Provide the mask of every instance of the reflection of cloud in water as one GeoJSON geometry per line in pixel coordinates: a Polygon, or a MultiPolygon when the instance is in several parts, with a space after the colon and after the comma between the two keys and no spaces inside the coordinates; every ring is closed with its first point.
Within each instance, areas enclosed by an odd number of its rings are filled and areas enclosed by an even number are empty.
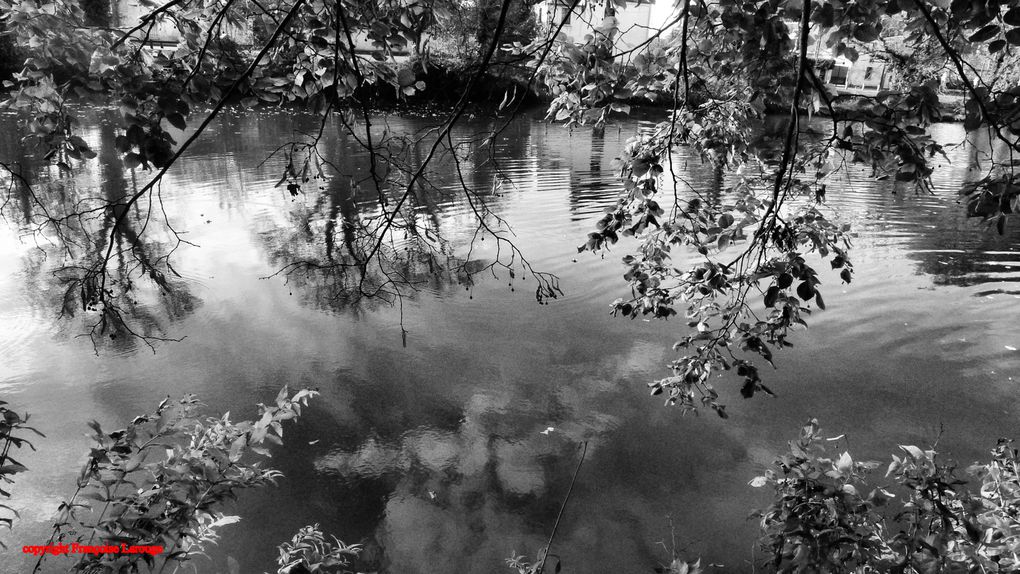
{"type": "MultiPolygon", "coordinates": [[[[604,413],[593,413],[579,416],[578,420],[566,421],[549,434],[541,434],[542,427],[537,424],[513,439],[499,437],[481,421],[496,421],[486,415],[485,395],[475,395],[468,406],[482,409],[467,416],[457,432],[446,432],[422,427],[406,433],[391,444],[374,437],[369,438],[354,450],[337,450],[318,458],[313,465],[319,473],[365,478],[423,472],[432,475],[442,474],[458,479],[488,472],[490,463],[496,480],[506,492],[516,495],[542,495],[546,488],[545,474],[550,463],[573,452],[572,446],[583,440],[590,440],[589,455],[595,450],[599,435],[610,431],[618,425],[618,418],[604,413]]],[[[584,399],[572,393],[577,405],[584,399]]]]}
{"type": "MultiPolygon", "coordinates": [[[[566,520],[559,535],[565,545],[598,546],[603,536],[618,537],[622,555],[646,560],[656,537],[633,527],[650,509],[638,484],[620,485],[602,484],[601,473],[619,464],[620,446],[613,446],[603,461],[598,456],[605,446],[618,442],[613,433],[621,425],[620,403],[613,397],[633,390],[619,381],[637,366],[662,363],[663,348],[637,342],[625,354],[595,362],[560,365],[547,379],[555,386],[542,401],[526,381],[525,372],[508,378],[505,385],[466,396],[461,406],[461,419],[455,428],[418,427],[390,440],[373,433],[355,447],[334,450],[314,460],[316,472],[349,480],[374,480],[391,485],[380,520],[375,524],[371,545],[381,548],[383,569],[393,572],[440,571],[488,571],[500,567],[513,550],[533,554],[543,547],[579,456],[579,442],[589,440],[587,458],[571,504],[592,510],[582,521],[566,520]],[[606,488],[613,489],[613,512],[604,511],[606,488]]],[[[659,523],[645,526],[660,531],[659,523]]]]}

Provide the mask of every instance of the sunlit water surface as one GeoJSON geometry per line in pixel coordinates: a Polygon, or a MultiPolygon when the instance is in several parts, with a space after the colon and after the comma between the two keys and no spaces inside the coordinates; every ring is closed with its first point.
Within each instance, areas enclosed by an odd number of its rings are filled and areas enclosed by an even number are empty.
{"type": "MultiPolygon", "coordinates": [[[[855,281],[843,286],[835,273],[821,272],[829,310],[815,314],[766,378],[779,397],[742,400],[735,378],[717,382],[732,418],[684,417],[647,394],[646,381],[663,376],[684,324],[610,318],[607,303],[627,293],[620,261],[627,244],[602,257],[575,250],[616,194],[611,161],[626,139],[650,123],[631,122],[609,127],[603,139],[529,119],[518,120],[495,141],[493,158],[482,147],[463,165],[468,186],[489,192],[490,209],[513,225],[517,244],[537,269],[558,275],[565,296],[541,306],[534,299],[534,282],[482,273],[469,290],[455,280],[433,280],[403,303],[404,348],[399,306],[338,303],[315,278],[266,278],[291,260],[321,249],[323,220],[372,209],[372,194],[351,194],[348,176],[292,198],[278,182],[280,161],[258,165],[281,141],[315,129],[315,119],[275,113],[227,114],[170,173],[161,188],[162,204],[172,225],[189,241],[171,259],[187,295],[140,302],[135,319],[149,332],[185,339],[149,348],[135,340],[102,341],[95,352],[80,318],[58,319],[60,288],[49,272],[61,263],[58,250],[37,244],[11,214],[0,235],[0,383],[3,398],[25,412],[47,437],[19,458],[31,469],[13,484],[13,505],[21,514],[12,532],[0,535],[9,548],[1,563],[3,572],[27,571],[21,545],[44,543],[59,501],[73,492],[73,478],[87,451],[86,422],[94,418],[112,430],[151,408],[166,394],[197,393],[211,412],[246,417],[284,385],[318,387],[323,395],[273,452],[272,464],[286,475],[277,487],[246,494],[229,510],[242,516],[195,565],[200,572],[227,572],[229,556],[243,573],[274,570],[275,546],[310,522],[346,541],[364,543],[369,564],[389,573],[507,571],[503,561],[513,553],[532,556],[545,545],[585,440],[589,447],[553,548],[567,572],[648,572],[676,550],[737,572],[751,571],[756,524],[745,517],[767,498],[747,485],[811,416],[834,435],[844,433],[856,457],[884,458],[897,444],[939,441],[939,449],[965,464],[981,457],[999,436],[1018,436],[1020,230],[1014,223],[1003,238],[962,214],[955,190],[971,174],[981,146],[954,148],[937,174],[935,195],[923,196],[867,179],[829,183],[828,207],[855,230],[855,281]]],[[[114,151],[103,150],[71,183],[51,167],[32,170],[36,185],[46,190],[129,188],[148,176],[124,171],[114,151]]],[[[432,178],[449,192],[420,203],[423,215],[460,250],[470,241],[471,211],[450,172],[432,178]]],[[[344,169],[364,175],[368,158],[354,146],[330,134],[323,150],[344,169]]],[[[112,113],[88,114],[86,137],[96,145],[117,125],[112,113]]],[[[712,172],[681,152],[673,162],[695,181],[708,182],[712,172]]],[[[14,118],[6,117],[0,147],[8,158],[18,150],[14,118]]],[[[390,118],[388,130],[407,134],[430,125],[426,120],[390,118]]],[[[945,142],[964,138],[959,125],[938,125],[934,131],[945,142]]],[[[495,255],[491,238],[471,255],[484,264],[495,255]]],[[[458,137],[490,128],[486,122],[469,121],[458,137]]],[[[168,237],[165,228],[153,225],[152,237],[168,237]]]]}

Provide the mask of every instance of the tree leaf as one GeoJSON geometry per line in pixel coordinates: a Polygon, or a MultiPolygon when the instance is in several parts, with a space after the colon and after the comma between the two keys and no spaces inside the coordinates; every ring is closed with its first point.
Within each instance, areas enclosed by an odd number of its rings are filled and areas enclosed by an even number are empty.
{"type": "Polygon", "coordinates": [[[797,290],[797,294],[802,300],[806,302],[810,300],[815,295],[815,291],[812,285],[807,281],[803,281],[798,285],[797,290]]]}
{"type": "Polygon", "coordinates": [[[851,457],[848,452],[844,451],[836,462],[835,466],[837,470],[844,474],[848,474],[852,471],[853,465],[853,461],[851,457]]]}
{"type": "Polygon", "coordinates": [[[923,451],[919,448],[915,446],[909,445],[899,445],[899,448],[903,450],[916,460],[922,460],[926,459],[923,451]]]}
{"type": "Polygon", "coordinates": [[[1020,7],[1014,7],[1005,13],[1002,17],[1003,22],[1009,25],[1014,26],[1020,26],[1020,7]]]}
{"type": "Polygon", "coordinates": [[[132,169],[136,168],[141,165],[141,158],[138,154],[134,153],[127,153],[123,159],[126,169],[132,169]]]}
{"type": "Polygon", "coordinates": [[[15,463],[13,464],[7,464],[0,467],[0,475],[6,475],[20,473],[28,470],[27,467],[20,464],[15,463]]]}
{"type": "Polygon", "coordinates": [[[186,122],[182,114],[178,113],[173,113],[166,116],[167,121],[176,128],[183,131],[186,127],[186,122]]]}
{"type": "Polygon", "coordinates": [[[411,86],[415,83],[415,76],[412,70],[408,68],[401,68],[397,73],[397,80],[399,87],[403,88],[411,86]]]}
{"type": "Polygon", "coordinates": [[[968,39],[968,41],[974,43],[981,43],[991,39],[999,34],[1000,30],[999,26],[994,24],[990,24],[985,26],[973,34],[968,39]]]}

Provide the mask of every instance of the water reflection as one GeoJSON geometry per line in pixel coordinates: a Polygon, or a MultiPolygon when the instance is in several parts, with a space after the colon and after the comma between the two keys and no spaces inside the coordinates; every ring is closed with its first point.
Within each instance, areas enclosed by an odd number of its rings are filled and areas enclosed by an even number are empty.
{"type": "MultiPolygon", "coordinates": [[[[117,277],[145,274],[137,259],[158,260],[177,245],[165,222],[187,239],[170,258],[177,273],[139,281],[129,310],[146,332],[188,338],[149,353],[118,336],[98,358],[87,343],[70,337],[83,331],[80,319],[53,321],[64,300],[59,273],[68,264],[57,243],[35,247],[27,223],[40,208],[58,212],[85,199],[112,200],[133,192],[144,174],[125,172],[109,148],[75,177],[22,159],[27,179],[48,193],[40,203],[18,190],[6,213],[16,227],[0,237],[0,326],[0,386],[34,415],[49,439],[25,460],[35,479],[16,484],[14,504],[25,516],[5,542],[12,547],[45,539],[45,521],[69,486],[85,445],[81,435],[89,418],[116,427],[170,393],[196,392],[216,411],[248,416],[251,402],[270,399],[281,384],[320,386],[323,396],[300,424],[287,430],[287,447],[274,452],[273,463],[287,475],[278,488],[244,496],[237,510],[245,520],[229,528],[200,571],[227,571],[227,554],[238,560],[242,572],[264,572],[274,560],[273,546],[313,521],[347,541],[367,544],[364,568],[388,572],[499,571],[512,551],[532,555],[544,545],[584,440],[590,448],[556,542],[566,569],[581,572],[645,570],[664,558],[671,515],[680,544],[705,560],[747,572],[754,526],[743,519],[761,499],[746,484],[809,416],[819,416],[827,428],[848,433],[860,458],[883,457],[895,444],[930,440],[945,422],[943,445],[963,462],[979,457],[996,436],[1015,434],[1017,356],[1020,334],[1014,315],[1018,230],[1000,237],[965,217],[954,192],[986,154],[979,145],[953,149],[931,196],[915,196],[865,176],[831,182],[826,200],[857,232],[854,284],[840,287],[835,277],[821,276],[834,294],[772,374],[779,399],[741,402],[735,388],[719,381],[733,419],[683,419],[645,395],[645,382],[662,374],[681,324],[613,320],[605,307],[623,288],[618,260],[626,243],[605,258],[578,256],[575,246],[615,197],[613,154],[643,122],[611,127],[600,137],[522,118],[492,142],[476,136],[491,127],[487,121],[469,122],[454,134],[461,162],[446,153],[426,175],[437,190],[415,189],[405,211],[419,233],[442,238],[431,252],[402,251],[414,238],[394,237],[388,269],[411,280],[403,309],[349,294],[358,272],[336,265],[365,250],[363,228],[380,214],[365,155],[335,128],[321,141],[327,176],[295,197],[277,187],[281,161],[261,163],[278,143],[314,126],[314,118],[260,111],[257,115],[226,115],[161,187],[165,221],[140,208],[113,236],[131,257],[118,262],[117,277]],[[493,214],[513,224],[517,243],[537,268],[559,275],[566,295],[546,307],[533,304],[534,282],[489,267],[498,252],[490,237],[476,240],[472,207],[460,177],[493,214]],[[262,280],[297,260],[315,263],[292,273],[262,280]]],[[[672,158],[678,177],[708,189],[721,189],[719,173],[679,150],[672,158]]],[[[417,134],[426,127],[420,120],[391,118],[378,129],[417,134]]],[[[96,146],[109,135],[109,120],[100,112],[87,139],[96,146]]],[[[101,212],[78,230],[111,230],[112,218],[101,212]]],[[[18,151],[15,131],[5,129],[0,146],[6,158],[18,151]]],[[[958,126],[936,126],[941,139],[962,139],[958,126]]],[[[421,165],[422,149],[407,148],[407,166],[421,165]]],[[[76,243],[87,254],[103,247],[82,237],[76,243]]],[[[0,570],[21,572],[20,557],[14,555],[0,570]]],[[[385,174],[394,185],[407,184],[405,171],[385,174]]]]}
{"type": "Polygon", "coordinates": [[[17,209],[4,210],[22,243],[24,281],[33,286],[26,294],[38,308],[50,310],[63,318],[82,317],[78,323],[81,334],[88,336],[96,347],[103,346],[117,352],[131,352],[139,342],[161,339],[167,325],[190,314],[198,304],[186,284],[177,277],[165,257],[182,244],[172,227],[162,226],[153,217],[154,204],[136,204],[129,216],[116,223],[120,210],[108,207],[123,202],[138,189],[135,173],[126,172],[117,152],[110,144],[116,134],[110,121],[98,121],[83,134],[94,142],[102,141],[97,159],[77,176],[24,154],[16,139],[5,141],[5,147],[14,153],[18,177],[13,180],[10,193],[17,198],[17,209]],[[102,291],[127,293],[115,306],[99,306],[97,294],[102,291]],[[108,252],[115,254],[107,266],[107,276],[101,280],[95,274],[95,263],[108,252]]]}

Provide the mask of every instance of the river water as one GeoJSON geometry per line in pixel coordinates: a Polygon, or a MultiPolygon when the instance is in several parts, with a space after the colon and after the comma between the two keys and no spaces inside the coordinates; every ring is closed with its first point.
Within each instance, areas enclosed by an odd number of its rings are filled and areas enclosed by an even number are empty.
{"type": "MultiPolygon", "coordinates": [[[[270,401],[282,385],[318,387],[323,394],[273,451],[272,464],[286,475],[277,487],[246,494],[228,511],[242,516],[195,565],[200,572],[263,572],[274,569],[275,546],[308,523],[365,548],[366,566],[386,572],[509,572],[503,561],[514,552],[532,557],[546,543],[585,441],[588,451],[552,548],[567,572],[648,572],[676,551],[735,572],[751,571],[756,524],[745,517],[768,498],[747,485],[811,416],[833,435],[844,434],[854,457],[886,459],[897,444],[931,444],[963,464],[979,459],[999,436],[1018,436],[1020,368],[1020,227],[1013,224],[1003,236],[964,216],[955,191],[982,158],[980,145],[953,148],[936,177],[935,195],[919,195],[862,177],[829,184],[828,207],[854,229],[856,279],[849,285],[823,270],[828,311],[815,313],[765,378],[778,397],[741,400],[735,378],[717,382],[732,418],[684,417],[647,394],[646,382],[663,376],[684,323],[621,320],[608,315],[608,303],[627,294],[620,263],[626,244],[603,257],[575,250],[616,195],[611,161],[623,142],[650,122],[631,121],[609,127],[603,138],[526,118],[516,120],[488,149],[477,145],[464,165],[466,184],[485,193],[489,208],[512,225],[518,246],[536,269],[558,275],[563,296],[539,306],[533,281],[511,280],[505,271],[477,275],[470,287],[451,274],[431,279],[399,306],[337,298],[328,279],[314,274],[266,278],[291,261],[321,253],[328,221],[371,210],[372,194],[350,192],[350,178],[334,178],[293,198],[279,186],[280,161],[258,165],[280,142],[315,129],[315,118],[264,112],[225,114],[171,172],[160,190],[166,217],[188,242],[174,253],[175,296],[139,298],[132,315],[143,332],[184,340],[147,346],[132,338],[89,342],[83,317],[59,318],[61,289],[51,272],[63,262],[59,251],[29,235],[12,203],[0,239],[0,391],[48,437],[19,457],[31,469],[10,487],[21,519],[1,539],[8,546],[1,571],[25,572],[22,544],[43,544],[58,503],[73,491],[73,478],[88,449],[87,421],[117,429],[170,394],[196,393],[214,414],[229,410],[235,420],[252,416],[255,402],[270,401]]],[[[74,178],[25,162],[34,183],[60,203],[82,194],[124,193],[148,176],[124,171],[113,150],[102,149],[74,178]]],[[[471,239],[471,208],[453,175],[437,173],[432,182],[447,190],[418,205],[422,218],[462,256],[471,239]]],[[[344,169],[364,174],[368,159],[350,142],[329,134],[322,149],[344,169]]],[[[85,137],[96,146],[114,131],[113,112],[86,113],[85,137]]],[[[10,116],[1,119],[0,152],[17,155],[17,131],[10,116]]],[[[712,172],[681,152],[673,159],[695,181],[708,181],[712,172]]],[[[393,117],[387,121],[391,133],[412,133],[436,122],[393,117]]],[[[495,254],[492,239],[478,243],[470,259],[483,267],[495,254]]],[[[959,125],[935,125],[936,139],[959,142],[965,135],[959,125]]],[[[165,249],[171,237],[155,222],[146,233],[165,249]]],[[[455,137],[488,129],[486,121],[468,119],[455,137]]]]}

